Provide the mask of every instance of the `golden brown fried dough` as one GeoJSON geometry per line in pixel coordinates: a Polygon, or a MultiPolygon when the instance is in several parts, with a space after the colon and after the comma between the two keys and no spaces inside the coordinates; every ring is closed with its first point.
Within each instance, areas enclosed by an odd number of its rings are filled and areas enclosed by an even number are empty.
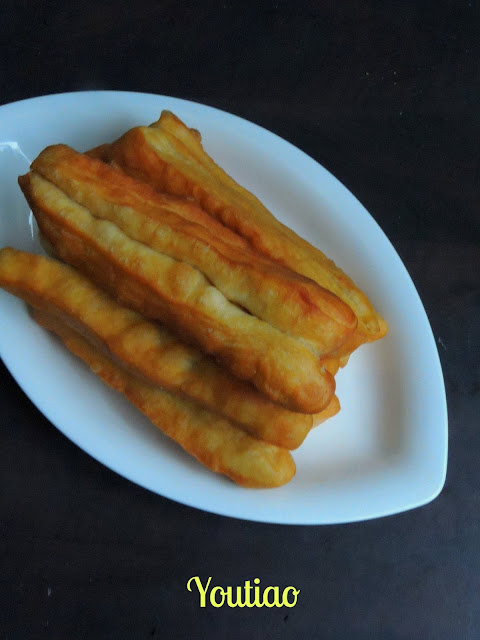
{"type": "Polygon", "coordinates": [[[339,413],[340,409],[340,403],[338,397],[334,396],[327,407],[323,411],[319,413],[314,416],[314,427],[319,425],[325,422],[325,421],[339,413]]]}
{"type": "Polygon", "coordinates": [[[82,335],[101,352],[111,357],[130,372],[140,376],[150,384],[163,387],[174,393],[187,396],[208,408],[239,424],[258,438],[287,449],[294,449],[300,445],[316,420],[330,410],[333,400],[321,414],[312,416],[291,412],[271,402],[250,385],[235,378],[194,347],[181,343],[175,335],[131,310],[117,304],[110,296],[72,268],[56,260],[12,249],[0,249],[0,286],[42,311],[47,312],[82,335]]]}
{"type": "Polygon", "coordinates": [[[306,413],[315,413],[324,409],[334,394],[334,379],[307,348],[299,342],[232,304],[196,270],[186,263],[177,261],[129,238],[114,224],[96,218],[85,208],[73,201],[51,183],[32,171],[18,180],[36,218],[41,231],[49,240],[59,258],[75,266],[98,284],[108,290],[118,301],[148,317],[159,320],[164,324],[199,344],[203,350],[214,355],[238,378],[249,381],[272,400],[291,410],[306,413]]]}
{"type": "MultiPolygon", "coordinates": [[[[352,310],[338,298],[312,281],[291,271],[251,250],[248,246],[235,247],[216,233],[218,222],[207,227],[187,219],[181,214],[186,209],[198,209],[195,205],[159,195],[147,185],[141,183],[97,160],[78,153],[63,144],[46,148],[32,164],[32,170],[54,184],[73,200],[87,208],[95,217],[113,222],[129,237],[156,251],[186,263],[197,269],[228,299],[279,330],[300,340],[318,356],[323,357],[340,347],[356,327],[357,321],[352,310]]],[[[199,213],[213,222],[213,218],[200,210],[199,213]]]]}
{"type": "MultiPolygon", "coordinates": [[[[178,215],[182,216],[185,220],[202,226],[210,230],[213,236],[221,239],[231,245],[238,248],[251,250],[251,246],[246,239],[237,234],[217,220],[201,208],[191,199],[174,196],[170,194],[156,192],[166,207],[171,206],[178,215]]],[[[111,161],[111,144],[103,144],[98,147],[88,150],[85,155],[102,161],[120,170],[121,168],[111,161]]]]}
{"type": "Polygon", "coordinates": [[[252,437],[234,424],[186,399],[175,396],[166,391],[153,387],[133,376],[98,351],[79,334],[53,316],[36,311],[33,316],[43,326],[51,330],[59,336],[69,350],[81,359],[108,385],[121,393],[164,433],[176,442],[186,451],[211,470],[226,475],[241,486],[251,488],[272,488],[282,486],[291,480],[295,473],[295,464],[290,452],[252,437]]]}
{"type": "Polygon", "coordinates": [[[97,159],[103,162],[108,162],[109,160],[111,149],[111,145],[107,143],[106,144],[102,144],[98,146],[87,151],[85,155],[91,158],[97,159]]]}
{"type": "Polygon", "coordinates": [[[335,376],[341,366],[344,366],[339,359],[333,358],[326,358],[321,360],[321,363],[328,372],[333,376],[335,376]]]}
{"type": "Polygon", "coordinates": [[[336,295],[351,307],[358,319],[358,328],[334,354],[338,357],[347,355],[362,343],[377,340],[386,334],[387,326],[365,295],[346,274],[321,252],[276,219],[253,194],[242,188],[206,154],[199,139],[175,116],[165,110],[158,121],[149,127],[138,127],[128,132],[110,148],[110,160],[134,177],[150,184],[157,190],[192,198],[213,216],[240,235],[246,238],[256,250],[314,281],[336,295]]]}

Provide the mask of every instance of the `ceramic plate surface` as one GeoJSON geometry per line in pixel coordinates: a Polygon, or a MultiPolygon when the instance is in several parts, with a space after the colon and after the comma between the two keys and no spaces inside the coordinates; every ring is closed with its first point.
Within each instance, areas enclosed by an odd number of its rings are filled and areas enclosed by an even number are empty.
{"type": "Polygon", "coordinates": [[[377,343],[360,348],[337,378],[337,391],[342,407],[340,414],[312,432],[294,456],[298,474],[287,486],[273,490],[245,490],[200,466],[159,431],[121,397],[109,389],[30,318],[23,303],[0,290],[0,355],[20,386],[41,411],[66,436],[99,461],[130,480],[170,499],[215,513],[257,521],[291,524],[319,524],[349,522],[396,513],[427,503],[439,494],[445,480],[447,452],[447,414],[443,379],[436,346],[422,303],[402,262],[381,229],[354,196],[326,170],[301,151],[270,132],[237,117],[206,106],[168,97],[124,92],[84,92],[41,97],[0,107],[0,244],[41,253],[32,216],[17,185],[17,176],[27,171],[30,162],[46,145],[63,142],[81,151],[112,140],[133,126],[154,122],[163,108],[172,110],[190,126],[200,129],[207,152],[241,184],[254,192],[277,217],[336,261],[363,289],[389,323],[389,335],[377,343]]]}

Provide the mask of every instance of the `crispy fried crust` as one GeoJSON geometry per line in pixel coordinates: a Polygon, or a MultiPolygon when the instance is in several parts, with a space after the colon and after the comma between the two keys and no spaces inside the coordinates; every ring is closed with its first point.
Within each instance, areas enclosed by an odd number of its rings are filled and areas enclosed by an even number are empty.
{"type": "Polygon", "coordinates": [[[91,158],[97,159],[103,162],[108,162],[109,160],[111,144],[106,143],[98,146],[87,151],[86,155],[91,158]]]}
{"type": "Polygon", "coordinates": [[[295,464],[291,455],[288,451],[254,438],[232,423],[188,400],[151,386],[128,373],[96,349],[79,334],[53,316],[37,311],[33,315],[40,324],[56,333],[70,351],[81,359],[108,385],[121,393],[159,428],[186,451],[211,470],[225,475],[241,486],[251,488],[272,488],[282,486],[291,480],[295,473],[295,464]]]}
{"type": "Polygon", "coordinates": [[[250,242],[255,249],[295,271],[313,280],[336,295],[351,307],[358,319],[358,328],[335,353],[337,357],[347,355],[362,343],[377,340],[386,334],[387,326],[365,295],[346,274],[322,253],[277,220],[261,203],[258,199],[239,185],[219,167],[204,151],[200,141],[177,117],[165,110],[158,121],[149,127],[138,127],[130,131],[110,147],[110,160],[135,177],[152,185],[155,189],[176,195],[191,197],[213,216],[250,242]]]}
{"type": "Polygon", "coordinates": [[[330,418],[338,414],[341,408],[339,400],[337,396],[334,396],[327,407],[323,411],[319,413],[314,416],[314,427],[318,426],[323,423],[330,418]]]}
{"type": "MultiPolygon", "coordinates": [[[[172,206],[177,214],[181,216],[187,221],[201,225],[207,229],[209,229],[214,237],[218,237],[232,246],[242,249],[247,249],[251,250],[251,246],[246,239],[237,234],[207,213],[192,200],[164,193],[160,193],[156,192],[166,206],[172,206]]],[[[85,155],[102,161],[109,164],[115,168],[122,170],[111,161],[111,144],[104,144],[87,151],[85,155]]]]}
{"type": "Polygon", "coordinates": [[[184,395],[231,420],[240,424],[254,436],[284,448],[293,449],[300,445],[319,416],[328,416],[334,398],[322,413],[314,416],[291,412],[271,402],[250,385],[236,379],[195,348],[180,342],[176,336],[157,324],[148,321],[135,312],[119,305],[108,295],[71,267],[56,260],[12,249],[0,249],[0,286],[42,311],[46,312],[77,331],[99,350],[154,386],[161,386],[176,394],[184,395]]]}
{"type": "Polygon", "coordinates": [[[215,233],[218,223],[206,227],[185,218],[182,214],[186,209],[196,209],[214,223],[213,217],[204,214],[196,205],[160,195],[148,186],[137,181],[97,160],[78,153],[64,145],[55,145],[44,150],[32,164],[32,170],[54,184],[73,200],[87,208],[95,217],[113,222],[129,237],[154,250],[191,265],[202,273],[228,299],[279,330],[300,340],[321,358],[339,348],[356,328],[357,320],[352,310],[338,298],[312,281],[291,271],[253,251],[248,246],[235,247],[215,233]]]}
{"type": "Polygon", "coordinates": [[[336,375],[341,365],[339,359],[335,358],[326,358],[321,360],[321,363],[325,368],[332,376],[336,375]]]}
{"type": "Polygon", "coordinates": [[[156,319],[199,344],[203,350],[214,355],[237,377],[251,382],[273,401],[291,410],[306,413],[315,413],[324,409],[333,396],[335,386],[334,379],[309,350],[299,342],[228,302],[220,292],[210,284],[201,273],[185,263],[177,261],[128,238],[116,225],[96,218],[85,208],[74,202],[55,186],[32,171],[18,180],[42,231],[60,258],[78,268],[95,282],[109,291],[120,302],[150,318],[156,319]]]}

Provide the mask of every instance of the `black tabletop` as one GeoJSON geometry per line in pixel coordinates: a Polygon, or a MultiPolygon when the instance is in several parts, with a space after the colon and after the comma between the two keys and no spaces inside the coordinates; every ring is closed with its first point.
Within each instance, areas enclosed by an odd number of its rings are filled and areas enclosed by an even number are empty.
{"type": "Polygon", "coordinates": [[[480,13],[478,2],[318,2],[314,0],[250,2],[179,2],[155,0],[80,2],[5,0],[0,4],[0,103],[46,94],[85,89],[119,89],[171,95],[222,108],[264,126],[301,148],[337,176],[364,204],[389,237],[414,280],[430,320],[445,375],[449,415],[449,468],[442,494],[427,506],[384,519],[339,526],[282,526],[241,521],[188,508],[144,490],[105,468],[69,441],[42,416],[0,364],[0,536],[0,638],[116,639],[165,638],[446,639],[480,638],[480,488],[478,458],[480,451],[479,307],[479,168],[480,101],[478,36],[480,13]],[[187,580],[197,575],[215,585],[241,585],[257,576],[263,585],[294,586],[301,591],[295,608],[201,608],[198,593],[187,591],[187,580]]]}

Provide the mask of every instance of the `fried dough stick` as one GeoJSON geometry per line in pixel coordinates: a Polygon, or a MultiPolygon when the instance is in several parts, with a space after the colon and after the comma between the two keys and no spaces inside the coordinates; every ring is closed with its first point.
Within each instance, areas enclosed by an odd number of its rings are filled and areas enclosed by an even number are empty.
{"type": "MultiPolygon", "coordinates": [[[[350,308],[338,298],[312,281],[291,271],[255,252],[249,246],[235,247],[215,233],[218,223],[206,227],[187,219],[182,215],[186,209],[199,209],[195,204],[158,194],[150,186],[138,182],[100,161],[78,153],[64,144],[45,148],[32,164],[32,170],[54,184],[73,200],[89,209],[95,217],[113,222],[129,237],[154,250],[191,265],[202,273],[228,299],[279,330],[300,340],[320,357],[324,357],[339,347],[356,328],[357,320],[350,308]]],[[[200,211],[204,218],[214,222],[213,218],[200,211]]]]}
{"type": "Polygon", "coordinates": [[[187,452],[212,471],[226,475],[239,485],[249,488],[274,488],[287,484],[295,474],[295,464],[291,455],[288,451],[254,438],[232,423],[188,400],[173,395],[166,391],[153,387],[130,374],[98,351],[79,334],[53,316],[35,310],[34,317],[38,323],[58,335],[68,349],[82,360],[108,385],[121,393],[165,434],[176,442],[187,452]]]}
{"type": "Polygon", "coordinates": [[[128,238],[116,225],[96,218],[85,208],[68,198],[61,190],[32,171],[18,180],[36,218],[40,229],[52,245],[59,258],[74,266],[112,294],[119,302],[150,318],[159,320],[184,338],[195,342],[206,352],[212,354],[237,377],[251,382],[273,401],[291,410],[303,413],[315,413],[323,410],[333,396],[335,385],[333,377],[311,352],[299,342],[228,302],[221,293],[208,282],[202,274],[185,263],[174,260],[128,238]]]}
{"type": "Polygon", "coordinates": [[[235,232],[247,239],[256,250],[314,281],[337,296],[351,307],[358,319],[358,328],[335,353],[338,358],[347,355],[362,343],[377,340],[386,334],[388,327],[366,296],[347,275],[321,252],[276,219],[255,196],[239,185],[206,154],[198,136],[169,111],[163,111],[159,120],[148,127],[138,127],[131,130],[110,146],[109,157],[112,162],[137,179],[148,183],[157,190],[194,199],[209,213],[235,232]]]}
{"type": "Polygon", "coordinates": [[[287,449],[298,448],[314,424],[325,420],[338,411],[338,401],[335,396],[324,411],[314,416],[291,412],[271,402],[253,387],[233,377],[198,350],[179,341],[175,335],[155,323],[149,322],[136,312],[118,305],[111,297],[71,267],[53,259],[5,247],[0,252],[0,286],[24,300],[37,309],[48,313],[79,333],[101,352],[121,363],[123,367],[155,386],[161,386],[174,393],[185,396],[237,423],[254,436],[287,449]]]}

